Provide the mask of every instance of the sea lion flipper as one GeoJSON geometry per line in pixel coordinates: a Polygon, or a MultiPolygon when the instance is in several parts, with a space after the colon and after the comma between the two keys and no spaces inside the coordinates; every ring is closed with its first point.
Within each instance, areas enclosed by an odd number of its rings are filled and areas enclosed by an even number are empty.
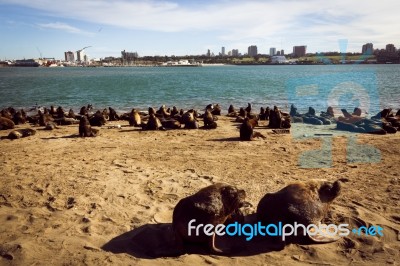
{"type": "Polygon", "coordinates": [[[209,246],[211,251],[215,254],[223,254],[224,252],[220,249],[215,246],[215,232],[210,238],[209,246]]]}

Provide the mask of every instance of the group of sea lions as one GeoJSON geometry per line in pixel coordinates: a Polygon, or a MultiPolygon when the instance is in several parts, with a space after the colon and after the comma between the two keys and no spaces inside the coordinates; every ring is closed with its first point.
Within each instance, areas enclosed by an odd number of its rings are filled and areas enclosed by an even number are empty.
{"type": "Polygon", "coordinates": [[[351,114],[345,109],[341,109],[342,115],[336,117],[332,107],[328,107],[326,112],[321,112],[320,116],[316,115],[316,112],[314,108],[310,107],[308,112],[304,114],[297,113],[297,109],[292,103],[290,110],[290,115],[293,122],[302,122],[307,124],[320,125],[329,125],[336,122],[336,129],[341,130],[359,133],[381,134],[383,135],[388,133],[391,134],[396,133],[400,127],[400,109],[395,115],[391,108],[386,108],[370,118],[363,117],[362,109],[356,107],[351,114]]]}
{"type": "MultiPolygon", "coordinates": [[[[245,191],[234,186],[222,183],[218,183],[201,189],[196,193],[180,200],[174,208],[173,215],[172,227],[175,238],[175,242],[179,249],[185,252],[185,244],[196,243],[202,243],[208,245],[210,252],[218,254],[229,252],[216,247],[215,237],[216,237],[215,231],[211,236],[207,235],[200,229],[199,234],[194,234],[189,235],[189,222],[195,219],[195,222],[191,226],[211,224],[215,227],[219,224],[227,224],[233,222],[232,217],[241,224],[246,218],[240,210],[244,205],[252,205],[245,201],[246,195],[245,191]],[[242,217],[238,219],[238,214],[242,217]]],[[[307,227],[307,225],[320,223],[326,216],[331,202],[340,194],[341,188],[341,184],[339,180],[334,182],[318,181],[312,181],[292,183],[278,191],[274,193],[268,193],[259,201],[256,212],[257,219],[254,223],[261,222],[264,226],[272,223],[276,224],[280,222],[293,225],[295,222],[300,223],[307,227]]],[[[331,242],[339,239],[326,236],[318,237],[309,236],[311,240],[318,242],[331,242]]],[[[284,247],[285,242],[281,242],[284,247]]]]}
{"type": "MultiPolygon", "coordinates": [[[[93,105],[83,106],[77,115],[71,108],[67,113],[60,105],[57,109],[53,106],[37,110],[36,114],[28,115],[23,109],[19,110],[9,107],[0,111],[0,130],[12,129],[17,125],[28,123],[38,126],[42,126],[47,130],[52,130],[61,125],[68,125],[79,124],[79,137],[93,137],[98,135],[99,130],[91,127],[101,127],[109,121],[127,120],[130,126],[139,127],[145,130],[197,129],[202,128],[207,129],[217,129],[217,121],[221,111],[219,104],[208,104],[201,115],[196,109],[183,110],[176,107],[167,108],[164,104],[156,111],[153,107],[149,107],[147,112],[141,112],[134,107],[129,113],[118,114],[112,107],[93,112],[93,105]],[[199,123],[202,119],[204,126],[200,127],[199,123]]],[[[337,123],[337,129],[361,133],[370,133],[377,134],[396,133],[400,126],[400,110],[395,114],[389,109],[385,109],[369,119],[362,116],[361,108],[355,108],[352,115],[342,108],[343,115],[336,118],[332,107],[328,107],[326,112],[322,112],[318,117],[314,108],[310,107],[307,113],[301,115],[292,103],[289,113],[283,112],[275,105],[272,109],[261,107],[259,113],[255,113],[250,102],[246,107],[242,107],[237,112],[233,105],[229,106],[227,116],[236,118],[235,122],[240,122],[240,140],[249,141],[258,137],[265,138],[264,134],[254,131],[260,120],[268,121],[267,127],[273,129],[289,129],[292,123],[300,122],[317,125],[328,125],[332,123],[337,123]]],[[[30,136],[26,134],[21,134],[21,137],[30,136]]]]}

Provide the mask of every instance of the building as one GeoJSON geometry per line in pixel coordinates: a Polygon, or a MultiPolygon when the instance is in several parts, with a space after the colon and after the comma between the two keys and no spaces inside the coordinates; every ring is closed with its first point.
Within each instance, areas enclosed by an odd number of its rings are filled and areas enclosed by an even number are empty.
{"type": "Polygon", "coordinates": [[[373,44],[371,43],[366,43],[368,44],[364,44],[362,47],[362,54],[367,55],[372,55],[374,50],[373,49],[373,44]]]}
{"type": "Polygon", "coordinates": [[[278,56],[282,55],[280,54],[282,53],[278,50],[276,54],[278,56]]]}
{"type": "Polygon", "coordinates": [[[276,48],[270,48],[270,52],[269,55],[272,56],[276,55],[276,48]]]}
{"type": "Polygon", "coordinates": [[[76,60],[80,62],[84,62],[85,56],[84,50],[79,50],[75,53],[77,54],[77,58],[76,60]]]}
{"type": "Polygon", "coordinates": [[[391,53],[395,53],[396,51],[396,47],[392,44],[387,44],[386,47],[386,52],[391,53]]]}
{"type": "Polygon", "coordinates": [[[65,55],[65,61],[68,62],[74,62],[75,60],[74,53],[70,51],[64,53],[65,55]]]}
{"type": "Polygon", "coordinates": [[[124,50],[122,51],[121,52],[121,57],[123,61],[133,61],[138,58],[138,53],[136,52],[127,52],[124,50]]]}
{"type": "Polygon", "coordinates": [[[256,45],[252,45],[248,47],[248,56],[249,56],[253,57],[258,55],[257,47],[256,45]]]}
{"type": "Polygon", "coordinates": [[[239,50],[237,49],[233,49],[232,52],[232,56],[236,57],[239,56],[239,50]]]}
{"type": "Polygon", "coordinates": [[[294,46],[293,49],[293,56],[296,57],[302,57],[306,55],[306,47],[308,46],[304,46],[305,45],[301,46],[294,46]]]}
{"type": "Polygon", "coordinates": [[[282,49],[280,54],[283,56],[284,54],[284,50],[282,49]]]}
{"type": "Polygon", "coordinates": [[[211,53],[209,48],[207,51],[207,57],[211,57],[211,53]]]}
{"type": "Polygon", "coordinates": [[[221,50],[221,56],[225,56],[225,47],[222,47],[221,50]]]}
{"type": "Polygon", "coordinates": [[[232,56],[232,51],[228,51],[228,55],[229,57],[232,56]]]}

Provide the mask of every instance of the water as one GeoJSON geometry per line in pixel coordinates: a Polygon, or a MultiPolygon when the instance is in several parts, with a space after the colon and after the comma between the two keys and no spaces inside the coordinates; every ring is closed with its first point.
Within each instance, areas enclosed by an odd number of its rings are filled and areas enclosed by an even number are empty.
{"type": "MultiPolygon", "coordinates": [[[[300,110],[306,110],[309,106],[313,106],[320,111],[326,108],[326,91],[331,90],[333,85],[343,86],[335,83],[338,76],[345,75],[354,81],[366,84],[371,84],[371,88],[377,92],[372,98],[371,104],[379,109],[383,107],[391,107],[397,110],[400,106],[399,92],[400,76],[400,65],[335,65],[313,66],[229,66],[181,68],[152,67],[102,68],[0,68],[0,108],[11,106],[18,108],[27,108],[37,104],[41,106],[60,105],[66,109],[71,108],[78,111],[80,107],[92,103],[97,110],[110,106],[119,111],[129,111],[134,107],[145,111],[149,106],[158,107],[163,104],[186,109],[190,108],[203,109],[208,103],[219,103],[225,112],[231,103],[236,107],[246,106],[249,101],[256,107],[277,105],[286,110],[289,105],[290,93],[294,93],[289,83],[299,80],[313,83],[318,82],[329,85],[327,87],[321,86],[320,90],[325,90],[320,97],[303,98],[295,103],[300,110]]],[[[349,95],[341,99],[341,107],[352,109],[360,101],[351,98],[351,88],[347,88],[349,95]]]]}

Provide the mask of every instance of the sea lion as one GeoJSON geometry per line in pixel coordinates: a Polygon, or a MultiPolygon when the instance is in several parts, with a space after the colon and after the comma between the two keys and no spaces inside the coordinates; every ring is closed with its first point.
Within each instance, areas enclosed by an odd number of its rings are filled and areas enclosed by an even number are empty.
{"type": "Polygon", "coordinates": [[[248,105],[245,109],[245,110],[247,113],[251,113],[252,109],[252,107],[251,103],[248,103],[248,105]]]}
{"type": "Polygon", "coordinates": [[[45,126],[45,128],[43,129],[48,130],[53,130],[58,128],[56,124],[53,122],[48,122],[45,126]]]}
{"type": "Polygon", "coordinates": [[[155,109],[153,107],[149,107],[148,110],[148,115],[154,114],[155,116],[156,112],[155,109]]]}
{"type": "Polygon", "coordinates": [[[209,109],[207,109],[204,114],[203,118],[204,126],[205,129],[213,129],[217,128],[217,124],[214,120],[214,118],[212,114],[209,109]]]}
{"type": "Polygon", "coordinates": [[[114,109],[110,107],[109,108],[109,121],[116,121],[120,120],[119,116],[118,115],[114,109]]]}
{"type": "Polygon", "coordinates": [[[172,226],[177,244],[182,245],[186,242],[199,243],[207,243],[212,253],[220,254],[225,252],[215,246],[215,234],[207,237],[201,229],[198,236],[193,230],[190,236],[188,232],[190,222],[194,219],[196,220],[190,224],[191,226],[195,226],[199,224],[211,224],[215,226],[219,224],[224,224],[227,219],[237,210],[243,206],[246,202],[245,201],[246,194],[244,190],[241,190],[233,186],[221,183],[216,183],[200,190],[196,193],[180,200],[174,209],[172,226]]]}
{"type": "Polygon", "coordinates": [[[199,127],[199,125],[195,115],[195,112],[192,108],[182,115],[181,119],[181,123],[185,125],[184,129],[198,129],[199,127]]]}
{"type": "Polygon", "coordinates": [[[306,227],[311,224],[318,225],[326,215],[332,201],[340,194],[341,188],[341,184],[339,180],[332,182],[311,180],[311,181],[293,183],[274,193],[267,193],[260,201],[257,207],[257,216],[258,220],[266,224],[276,224],[280,222],[283,224],[289,224],[293,225],[296,222],[301,224],[306,227]]]}
{"type": "Polygon", "coordinates": [[[42,113],[40,109],[38,112],[39,118],[39,124],[40,126],[44,126],[49,122],[55,121],[54,120],[53,116],[48,113],[49,112],[45,113],[42,113]]]}
{"type": "Polygon", "coordinates": [[[235,109],[232,104],[231,104],[228,109],[228,114],[234,113],[235,111],[235,109]]]}
{"type": "Polygon", "coordinates": [[[131,111],[129,118],[129,125],[131,126],[140,127],[142,122],[141,121],[141,117],[138,111],[137,111],[134,107],[131,111]]]}
{"type": "Polygon", "coordinates": [[[67,117],[70,118],[76,119],[76,116],[73,110],[74,109],[70,109],[68,113],[67,117]]]}
{"type": "Polygon", "coordinates": [[[356,107],[353,112],[352,115],[355,116],[361,116],[362,112],[362,110],[360,108],[356,107]]]}
{"type": "Polygon", "coordinates": [[[293,103],[292,105],[291,103],[290,113],[289,111],[290,116],[295,117],[301,116],[301,114],[296,110],[298,110],[293,103]]]}
{"type": "Polygon", "coordinates": [[[17,111],[14,115],[13,118],[13,122],[16,124],[14,125],[25,124],[26,122],[26,116],[24,117],[21,111],[17,111]]]}
{"type": "Polygon", "coordinates": [[[100,110],[98,110],[94,115],[89,118],[90,125],[92,126],[96,126],[100,127],[106,124],[106,119],[100,110]]]}
{"type": "Polygon", "coordinates": [[[159,118],[156,117],[155,114],[151,114],[149,117],[147,124],[142,127],[145,130],[163,130],[164,128],[159,118]]]}
{"type": "Polygon", "coordinates": [[[26,129],[20,129],[14,130],[10,132],[7,138],[12,139],[17,139],[34,135],[36,134],[36,130],[28,128],[26,129]]]}
{"type": "Polygon", "coordinates": [[[171,117],[174,117],[179,114],[179,112],[176,106],[173,106],[171,112],[171,117]]]}
{"type": "Polygon", "coordinates": [[[313,107],[309,107],[309,109],[307,113],[306,114],[306,115],[311,116],[315,116],[316,115],[316,111],[315,110],[313,107]]]}
{"type": "Polygon", "coordinates": [[[14,129],[13,128],[15,127],[15,123],[12,120],[5,117],[0,117],[0,130],[14,129]]]}
{"type": "Polygon", "coordinates": [[[217,115],[217,116],[221,115],[221,106],[220,108],[219,104],[215,104],[211,111],[212,116],[213,115],[217,115]]]}
{"type": "Polygon", "coordinates": [[[258,132],[256,132],[252,129],[259,123],[256,120],[246,117],[240,127],[240,140],[245,141],[251,141],[255,139],[253,138],[260,137],[264,139],[266,138],[265,136],[258,132]]]}
{"type": "Polygon", "coordinates": [[[269,123],[268,127],[276,129],[277,128],[281,128],[282,124],[281,126],[282,120],[282,116],[280,111],[277,106],[274,106],[274,109],[270,111],[269,118],[269,123]]]}
{"type": "Polygon", "coordinates": [[[96,129],[91,128],[91,125],[87,116],[82,116],[80,120],[79,127],[79,136],[82,137],[96,137],[98,133],[98,130],[96,129]]]}
{"type": "Polygon", "coordinates": [[[79,114],[82,116],[86,115],[87,117],[88,115],[88,110],[86,106],[82,106],[84,107],[81,107],[79,114]]]}

